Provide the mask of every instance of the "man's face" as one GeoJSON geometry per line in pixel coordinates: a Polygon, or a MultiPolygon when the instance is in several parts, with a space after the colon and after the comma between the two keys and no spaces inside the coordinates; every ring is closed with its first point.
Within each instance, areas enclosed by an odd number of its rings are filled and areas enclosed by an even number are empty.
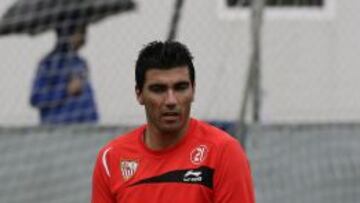
{"type": "Polygon", "coordinates": [[[140,104],[145,106],[145,108],[147,119],[149,125],[156,128],[160,132],[174,132],[182,130],[185,126],[190,116],[191,104],[194,97],[194,87],[191,83],[189,72],[187,66],[180,66],[168,70],[152,69],[148,70],[145,75],[145,82],[142,90],[137,89],[136,91],[138,100],[140,104]]]}
{"type": "Polygon", "coordinates": [[[82,31],[79,31],[75,33],[71,36],[71,43],[74,49],[77,50],[83,47],[83,46],[86,42],[86,33],[82,31]]]}

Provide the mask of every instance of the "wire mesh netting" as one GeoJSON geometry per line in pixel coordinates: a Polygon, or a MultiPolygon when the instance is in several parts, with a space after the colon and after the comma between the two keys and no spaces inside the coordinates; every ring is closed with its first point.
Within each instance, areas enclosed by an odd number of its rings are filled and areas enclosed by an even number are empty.
{"type": "Polygon", "coordinates": [[[104,128],[88,127],[70,127],[68,128],[21,128],[9,130],[0,130],[0,151],[2,155],[0,159],[0,182],[3,183],[0,187],[0,202],[12,203],[25,202],[32,203],[49,202],[65,202],[69,203],[82,202],[90,202],[91,177],[95,159],[99,148],[116,135],[129,129],[125,127],[104,128]]]}
{"type": "Polygon", "coordinates": [[[360,188],[360,159],[358,155],[360,139],[358,135],[360,129],[358,124],[315,124],[311,125],[286,125],[254,127],[250,129],[247,147],[247,151],[251,161],[256,188],[257,202],[265,202],[270,203],[287,202],[298,203],[302,202],[333,203],[343,202],[350,203],[355,203],[360,201],[360,193],[358,192],[360,188]]]}
{"type": "MultiPolygon", "coordinates": [[[[193,115],[234,131],[234,123],[239,117],[249,77],[250,81],[246,120],[250,121],[256,116],[259,123],[284,123],[355,122],[360,120],[360,103],[355,92],[360,83],[358,79],[360,59],[356,54],[360,47],[360,28],[356,21],[359,16],[360,1],[308,0],[202,0],[193,1],[133,0],[1,0],[0,5],[0,107],[0,126],[4,127],[0,133],[0,183],[6,182],[0,186],[0,202],[88,202],[89,184],[93,161],[98,148],[109,139],[122,131],[121,127],[111,130],[100,127],[112,125],[125,126],[143,123],[145,119],[143,109],[136,101],[134,91],[134,61],[143,45],[154,40],[176,39],[187,44],[195,57],[197,76],[196,98],[193,107],[193,115]],[[26,127],[49,123],[56,124],[68,124],[81,123],[96,124],[88,129],[76,128],[65,129],[40,127],[26,127]],[[257,69],[254,77],[248,74],[255,65],[257,69]],[[252,7],[252,2],[258,3],[259,7],[252,7]]],[[[321,125],[300,127],[249,128],[249,138],[246,144],[253,170],[258,202],[327,202],[359,203],[359,155],[358,125],[335,124],[328,126],[321,125]]]]}
{"type": "MultiPolygon", "coordinates": [[[[323,124],[315,125],[267,126],[263,127],[254,126],[249,129],[249,138],[246,144],[247,152],[250,160],[255,183],[257,203],[299,202],[336,203],[358,203],[360,199],[359,193],[360,161],[359,155],[360,143],[359,136],[360,124],[323,124]]],[[[32,203],[50,203],[61,202],[65,203],[82,202],[89,202],[92,170],[98,149],[115,136],[129,130],[129,127],[100,128],[96,127],[72,127],[68,128],[23,128],[8,130],[4,129],[0,130],[0,182],[5,184],[0,184],[0,202],[13,203],[23,202],[32,203]]]]}

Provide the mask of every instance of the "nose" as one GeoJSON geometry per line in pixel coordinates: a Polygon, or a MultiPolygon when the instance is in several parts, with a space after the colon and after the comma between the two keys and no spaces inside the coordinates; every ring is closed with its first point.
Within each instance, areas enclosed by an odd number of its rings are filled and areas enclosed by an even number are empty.
{"type": "Polygon", "coordinates": [[[177,99],[175,94],[173,90],[172,91],[171,89],[167,91],[165,101],[165,105],[168,107],[173,108],[175,107],[177,103],[177,99]]]}

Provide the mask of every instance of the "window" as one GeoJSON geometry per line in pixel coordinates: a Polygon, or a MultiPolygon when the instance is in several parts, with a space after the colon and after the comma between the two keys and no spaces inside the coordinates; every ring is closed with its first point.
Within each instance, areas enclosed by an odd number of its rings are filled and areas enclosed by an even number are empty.
{"type": "MultiPolygon", "coordinates": [[[[270,7],[323,7],[324,5],[324,0],[266,0],[266,5],[270,7]]],[[[228,7],[232,7],[237,6],[247,7],[250,6],[252,0],[225,0],[228,7]]]]}
{"type": "MultiPolygon", "coordinates": [[[[263,0],[266,1],[266,12],[264,12],[264,17],[270,20],[274,19],[283,21],[284,20],[317,20],[332,19],[335,15],[335,0],[263,0]]],[[[219,17],[224,20],[243,19],[249,19],[250,14],[251,10],[250,8],[252,0],[217,0],[219,4],[219,17]]]]}

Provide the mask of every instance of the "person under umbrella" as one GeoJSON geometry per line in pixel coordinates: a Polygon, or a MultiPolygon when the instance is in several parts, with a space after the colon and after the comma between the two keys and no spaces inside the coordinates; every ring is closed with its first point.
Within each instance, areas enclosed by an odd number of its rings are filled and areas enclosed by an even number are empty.
{"type": "Polygon", "coordinates": [[[34,36],[49,30],[56,30],[57,36],[57,43],[53,51],[44,57],[40,63],[33,84],[30,101],[31,105],[39,110],[42,124],[61,124],[84,123],[93,123],[97,122],[99,118],[92,88],[89,79],[89,72],[85,60],[78,55],[77,51],[84,45],[86,36],[86,27],[103,20],[110,16],[135,10],[137,4],[132,0],[27,0],[17,0],[14,4],[9,7],[0,19],[0,37],[15,34],[23,34],[34,36]]]}
{"type": "Polygon", "coordinates": [[[93,91],[89,78],[89,70],[85,60],[78,54],[78,50],[86,43],[86,26],[73,23],[64,23],[63,25],[56,28],[57,40],[55,48],[40,61],[36,75],[33,84],[30,101],[31,105],[39,110],[41,123],[44,124],[68,124],[91,123],[97,122],[99,118],[93,91]]]}

